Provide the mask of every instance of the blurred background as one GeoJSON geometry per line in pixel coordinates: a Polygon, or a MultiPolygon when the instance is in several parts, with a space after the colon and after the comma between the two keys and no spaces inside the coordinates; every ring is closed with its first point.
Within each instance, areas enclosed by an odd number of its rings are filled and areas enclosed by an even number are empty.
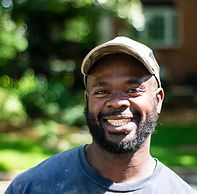
{"type": "Polygon", "coordinates": [[[80,72],[80,65],[87,52],[96,45],[119,35],[123,35],[141,41],[151,47],[161,67],[161,78],[166,93],[163,109],[152,144],[152,154],[170,167],[180,169],[192,169],[192,173],[197,167],[197,62],[196,52],[197,30],[196,22],[197,18],[197,0],[80,0],[0,0],[0,180],[7,180],[10,175],[22,171],[35,165],[51,155],[78,145],[87,143],[91,141],[84,118],[83,78],[80,72]]]}

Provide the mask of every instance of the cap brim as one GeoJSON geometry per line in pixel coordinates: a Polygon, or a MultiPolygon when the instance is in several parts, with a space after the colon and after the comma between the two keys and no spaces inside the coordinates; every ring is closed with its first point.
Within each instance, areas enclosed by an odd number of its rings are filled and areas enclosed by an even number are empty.
{"type": "Polygon", "coordinates": [[[97,60],[98,60],[104,56],[109,54],[118,53],[124,53],[130,55],[134,57],[145,65],[145,66],[151,74],[154,74],[154,71],[149,67],[151,66],[147,65],[149,63],[143,59],[135,50],[131,50],[131,48],[127,47],[124,45],[114,43],[112,44],[102,45],[98,46],[89,52],[87,56],[84,59],[81,68],[81,70],[84,75],[88,75],[89,71],[97,60]]]}

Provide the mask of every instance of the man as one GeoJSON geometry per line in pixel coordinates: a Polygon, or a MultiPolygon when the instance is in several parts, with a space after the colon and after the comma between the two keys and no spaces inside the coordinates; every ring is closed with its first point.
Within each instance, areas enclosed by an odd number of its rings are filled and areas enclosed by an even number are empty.
{"type": "Polygon", "coordinates": [[[93,140],[91,144],[78,147],[56,155],[18,176],[7,189],[6,194],[25,194],[29,193],[42,194],[47,193],[61,194],[65,193],[72,194],[92,194],[115,193],[142,194],[190,194],[194,193],[191,187],[173,172],[159,161],[151,156],[150,151],[150,145],[151,135],[154,131],[157,119],[160,112],[164,95],[159,75],[159,67],[150,49],[144,45],[125,37],[117,37],[117,38],[98,46],[89,52],[82,64],[82,72],[84,76],[86,105],[87,104],[85,112],[88,124],[93,140]]]}

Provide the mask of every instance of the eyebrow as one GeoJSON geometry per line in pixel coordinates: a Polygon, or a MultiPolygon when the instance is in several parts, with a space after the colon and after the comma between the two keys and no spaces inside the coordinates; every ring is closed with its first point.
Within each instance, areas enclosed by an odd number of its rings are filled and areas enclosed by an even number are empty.
{"type": "Polygon", "coordinates": [[[110,83],[103,81],[99,81],[95,83],[94,82],[93,87],[109,86],[110,84],[110,83]]]}
{"type": "MultiPolygon", "coordinates": [[[[125,81],[125,84],[140,84],[144,81],[141,79],[132,77],[132,78],[129,79],[125,81]]],[[[93,87],[111,86],[109,85],[112,85],[108,82],[103,81],[99,81],[95,83],[94,82],[93,87]]]]}

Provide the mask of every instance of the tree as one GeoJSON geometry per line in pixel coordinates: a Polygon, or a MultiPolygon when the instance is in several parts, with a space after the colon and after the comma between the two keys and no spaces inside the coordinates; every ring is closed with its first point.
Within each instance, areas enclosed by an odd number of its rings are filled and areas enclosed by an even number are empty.
{"type": "MultiPolygon", "coordinates": [[[[82,77],[80,71],[80,66],[82,59],[90,49],[96,45],[98,40],[100,40],[102,35],[98,28],[99,23],[103,17],[111,18],[113,22],[119,21],[127,26],[132,25],[133,21],[133,12],[134,6],[139,4],[138,0],[2,0],[0,10],[0,69],[1,67],[0,76],[0,87],[15,87],[20,92],[21,91],[20,98],[25,107],[27,113],[31,116],[39,116],[39,114],[45,114],[48,103],[56,102],[60,108],[69,105],[65,102],[66,98],[62,103],[62,99],[66,92],[62,90],[61,94],[58,93],[56,97],[51,97],[50,90],[55,92],[57,86],[61,88],[64,86],[64,90],[77,91],[83,87],[82,77]],[[24,92],[22,88],[26,87],[21,85],[21,80],[29,80],[29,70],[33,71],[30,77],[35,87],[24,92]],[[39,80],[45,80],[44,82],[39,80]]],[[[111,36],[119,34],[115,31],[111,36]]]]}

